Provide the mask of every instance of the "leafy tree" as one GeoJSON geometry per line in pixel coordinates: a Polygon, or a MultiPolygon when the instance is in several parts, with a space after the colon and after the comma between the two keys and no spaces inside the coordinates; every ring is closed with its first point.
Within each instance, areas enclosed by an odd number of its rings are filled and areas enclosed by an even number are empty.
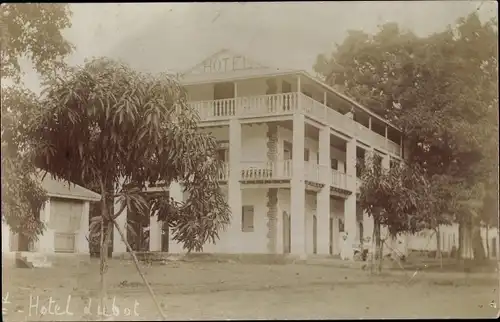
{"type": "Polygon", "coordinates": [[[62,37],[61,30],[70,26],[70,12],[67,4],[11,4],[5,3],[0,6],[0,74],[2,81],[9,79],[14,81],[15,86],[7,87],[2,84],[1,106],[2,114],[2,140],[1,144],[2,158],[2,217],[14,232],[20,233],[20,249],[27,249],[29,239],[35,239],[43,230],[43,225],[39,217],[39,213],[47,197],[44,190],[40,186],[30,153],[33,142],[27,135],[27,130],[33,121],[33,113],[40,108],[36,95],[19,85],[21,77],[20,59],[27,58],[33,62],[35,69],[42,76],[51,75],[62,63],[62,59],[71,52],[72,46],[62,37]]]}
{"type": "Polygon", "coordinates": [[[366,166],[362,166],[362,177],[363,183],[360,188],[360,195],[359,199],[360,205],[374,221],[373,237],[376,247],[375,257],[377,257],[379,262],[378,268],[380,272],[383,255],[383,245],[385,241],[381,236],[381,224],[388,228],[389,237],[394,238],[400,234],[408,233],[412,234],[424,229],[436,229],[439,224],[447,224],[446,218],[433,216],[437,204],[434,199],[435,195],[431,191],[432,189],[421,168],[417,165],[399,164],[387,169],[383,168],[381,157],[376,154],[367,157],[366,166]]]}
{"type": "Polygon", "coordinates": [[[75,182],[98,182],[101,195],[101,215],[98,219],[102,232],[107,225],[107,235],[101,234],[101,276],[103,280],[106,269],[106,248],[109,241],[109,233],[115,224],[129,250],[133,253],[115,219],[127,208],[134,207],[143,214],[152,215],[157,213],[159,220],[168,222],[173,231],[173,239],[183,243],[187,250],[200,250],[207,241],[216,242],[218,232],[229,223],[229,209],[219,187],[217,176],[221,164],[216,158],[217,143],[212,136],[197,131],[198,114],[187,105],[185,93],[173,77],[168,75],[153,76],[136,72],[124,64],[105,58],[90,60],[82,67],[74,68],[55,80],[45,90],[44,109],[39,116],[41,121],[32,129],[30,136],[42,138],[37,146],[37,164],[58,178],[75,182]],[[152,195],[150,205],[146,199],[143,192],[147,185],[160,184],[167,186],[174,181],[181,182],[189,196],[185,202],[176,202],[165,192],[152,195]],[[109,213],[109,195],[119,199],[119,206],[114,213],[109,213]]]}
{"type": "MultiPolygon", "coordinates": [[[[477,221],[473,204],[484,197],[479,192],[497,194],[497,144],[496,139],[498,131],[497,116],[497,34],[496,21],[481,22],[475,12],[458,20],[455,26],[426,37],[419,37],[408,31],[401,30],[397,24],[391,23],[381,26],[380,31],[373,36],[359,31],[351,31],[345,41],[339,45],[330,58],[319,56],[315,68],[330,84],[342,84],[346,94],[354,98],[400,127],[405,135],[405,146],[408,150],[407,161],[421,167],[435,194],[436,210],[435,216],[452,214],[457,222],[477,221]]],[[[482,248],[482,243],[476,243],[477,248],[482,248]]]]}
{"type": "Polygon", "coordinates": [[[32,62],[36,71],[43,75],[50,75],[56,69],[64,65],[63,59],[72,52],[73,47],[63,36],[61,31],[71,26],[71,12],[68,4],[47,4],[43,3],[15,4],[3,3],[0,8],[0,20],[2,45],[1,50],[1,77],[9,77],[19,81],[21,76],[20,59],[27,58],[32,62]]]}

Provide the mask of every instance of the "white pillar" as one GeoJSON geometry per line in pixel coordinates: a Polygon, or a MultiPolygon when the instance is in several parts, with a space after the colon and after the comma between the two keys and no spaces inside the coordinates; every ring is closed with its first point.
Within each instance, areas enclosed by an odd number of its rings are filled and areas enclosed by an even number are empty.
{"type": "Polygon", "coordinates": [[[301,80],[300,76],[297,76],[297,92],[300,93],[301,93],[301,80]]]}
{"type": "Polygon", "coordinates": [[[38,252],[47,253],[52,253],[55,251],[54,246],[54,238],[55,240],[54,230],[49,227],[50,219],[51,201],[50,197],[45,203],[44,208],[40,212],[40,217],[41,221],[45,224],[45,229],[42,235],[40,235],[38,240],[39,241],[35,242],[34,250],[38,252]]]}
{"type": "Polygon", "coordinates": [[[89,254],[89,240],[90,240],[89,221],[90,202],[86,200],[83,204],[82,211],[79,228],[75,235],[77,236],[76,243],[76,252],[82,254],[89,254]]]}
{"type": "Polygon", "coordinates": [[[388,147],[388,128],[386,124],[385,129],[385,148],[387,151],[388,147]]]}
{"type": "Polygon", "coordinates": [[[229,239],[227,239],[225,245],[228,253],[239,253],[242,248],[241,242],[242,212],[242,196],[240,178],[241,180],[241,139],[242,125],[238,119],[231,119],[229,123],[229,136],[230,140],[229,145],[229,167],[228,192],[228,202],[231,212],[231,217],[229,239]]]}
{"type": "Polygon", "coordinates": [[[371,131],[372,127],[372,119],[373,118],[369,117],[369,128],[371,131]]]}
{"type": "MultiPolygon", "coordinates": [[[[363,210],[363,219],[364,237],[370,237],[370,245],[374,242],[373,237],[374,221],[373,217],[369,216],[367,212],[363,210]]],[[[365,164],[368,168],[372,166],[372,159],[374,155],[374,151],[373,148],[369,148],[371,149],[366,150],[365,160],[365,164]]]]}
{"type": "MultiPolygon", "coordinates": [[[[117,255],[128,252],[125,244],[117,228],[113,226],[114,231],[113,232],[113,254],[117,255]]],[[[117,224],[121,230],[124,234],[124,238],[127,238],[128,231],[127,214],[128,210],[126,206],[123,211],[115,220],[117,224]]],[[[117,196],[114,200],[114,207],[115,215],[120,210],[122,205],[117,196]]]]}
{"type": "Polygon", "coordinates": [[[353,244],[356,243],[357,235],[356,233],[358,228],[357,226],[356,209],[356,140],[353,138],[346,143],[346,157],[347,187],[352,193],[346,198],[345,202],[344,213],[345,231],[347,234],[347,239],[344,244],[344,248],[341,253],[341,256],[345,259],[353,259],[353,244]]]}
{"type": "Polygon", "coordinates": [[[149,251],[161,251],[162,241],[162,222],[157,220],[159,219],[158,218],[157,214],[153,214],[155,215],[150,216],[149,238],[149,251]]]}
{"type": "Polygon", "coordinates": [[[10,238],[11,240],[11,233],[10,228],[4,220],[2,217],[1,227],[2,225],[2,253],[6,253],[11,251],[10,238]]]}
{"type": "MultiPolygon", "coordinates": [[[[173,198],[175,201],[182,202],[184,197],[182,185],[178,182],[172,181],[169,187],[169,197],[173,198]]],[[[183,248],[183,244],[173,239],[173,234],[170,228],[168,236],[169,240],[169,253],[182,253],[184,252],[183,248]]],[[[161,250],[161,225],[158,230],[154,233],[158,236],[158,241],[155,245],[155,248],[161,250]]],[[[155,222],[157,217],[154,217],[155,222]]]]}
{"type": "Polygon", "coordinates": [[[305,192],[304,169],[304,155],[305,133],[305,124],[304,115],[296,112],[293,117],[293,131],[292,166],[291,195],[291,253],[302,258],[306,258],[306,239],[305,192]]]}
{"type": "Polygon", "coordinates": [[[329,229],[330,211],[330,180],[331,176],[330,159],[330,127],[326,127],[320,130],[319,139],[319,155],[320,179],[324,186],[317,194],[317,253],[326,255],[329,254],[329,237],[330,233],[329,229]]]}
{"type": "MultiPolygon", "coordinates": [[[[388,232],[388,227],[384,225],[381,225],[381,239],[386,239],[387,245],[391,245],[392,242],[390,237],[389,236],[388,232]]],[[[382,169],[387,170],[390,168],[390,158],[388,154],[384,154],[382,157],[381,166],[382,164],[382,169]]],[[[388,254],[391,253],[390,249],[384,245],[384,254],[388,254]]]]}

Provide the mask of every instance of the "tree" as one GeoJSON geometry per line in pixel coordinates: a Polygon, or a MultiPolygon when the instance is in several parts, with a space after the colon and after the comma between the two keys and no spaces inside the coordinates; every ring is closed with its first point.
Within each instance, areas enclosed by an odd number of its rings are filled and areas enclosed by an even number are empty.
{"type": "Polygon", "coordinates": [[[28,129],[33,120],[34,112],[39,108],[38,99],[35,94],[19,85],[21,78],[20,58],[29,58],[33,63],[36,71],[42,76],[50,75],[63,63],[62,59],[71,52],[72,46],[62,37],[61,30],[70,26],[70,17],[71,13],[67,4],[1,4],[0,9],[0,36],[1,40],[0,55],[0,74],[2,81],[9,79],[13,80],[16,85],[9,87],[2,86],[1,104],[2,114],[2,140],[1,144],[2,158],[2,220],[6,222],[14,232],[20,233],[20,250],[27,250],[29,240],[36,239],[39,234],[43,232],[44,227],[39,217],[39,213],[47,197],[45,192],[40,186],[36,171],[31,159],[31,148],[33,143],[26,134],[28,129]]]}
{"type": "Polygon", "coordinates": [[[429,182],[425,178],[423,171],[416,165],[399,164],[387,169],[383,168],[381,155],[375,154],[367,157],[366,166],[362,166],[362,177],[363,183],[360,187],[360,195],[359,199],[360,205],[374,221],[373,237],[376,247],[375,257],[379,260],[378,270],[381,271],[381,267],[383,255],[383,245],[385,240],[381,238],[381,225],[387,226],[390,238],[394,238],[400,234],[408,233],[412,234],[425,229],[435,229],[441,224],[448,224],[444,217],[433,216],[436,204],[429,182]]]}
{"type": "Polygon", "coordinates": [[[38,164],[57,178],[75,182],[98,182],[101,195],[101,216],[96,220],[100,223],[101,235],[101,279],[104,297],[104,279],[106,268],[106,248],[109,241],[109,233],[114,225],[120,233],[130,252],[134,254],[115,220],[126,208],[133,206],[142,213],[149,215],[158,214],[158,220],[167,222],[174,231],[173,239],[183,243],[187,250],[200,250],[207,241],[216,242],[218,232],[229,223],[229,209],[219,187],[217,176],[221,164],[216,158],[217,143],[212,136],[197,131],[198,114],[187,105],[185,92],[171,75],[155,76],[136,72],[126,65],[106,58],[90,60],[82,67],[71,69],[63,76],[57,78],[45,90],[44,109],[40,115],[40,123],[32,128],[30,136],[41,138],[36,151],[38,164]],[[151,195],[151,205],[145,200],[144,191],[147,185],[160,184],[167,186],[174,181],[181,182],[189,196],[186,201],[179,203],[168,197],[167,192],[151,195]],[[119,199],[119,206],[114,213],[109,213],[109,196],[119,199]],[[104,226],[108,226],[107,234],[103,234],[104,226]]]}
{"type": "MultiPolygon", "coordinates": [[[[495,21],[481,22],[475,12],[459,20],[456,26],[426,37],[419,37],[408,31],[401,30],[397,24],[391,23],[381,26],[380,31],[374,35],[352,30],[345,41],[339,45],[330,58],[319,57],[314,69],[332,84],[343,84],[346,94],[352,97],[401,128],[405,136],[405,146],[408,150],[407,163],[419,165],[423,170],[426,178],[430,183],[437,203],[436,211],[443,210],[454,215],[457,222],[462,223],[476,216],[468,201],[473,197],[482,200],[483,196],[477,194],[478,191],[496,191],[497,147],[496,139],[498,131],[497,116],[497,32],[495,21]],[[477,189],[479,185],[484,185],[484,189],[477,189]]],[[[436,217],[444,214],[435,212],[436,217]]]]}
{"type": "Polygon", "coordinates": [[[71,12],[68,4],[38,4],[34,3],[26,4],[10,4],[6,3],[1,5],[0,25],[2,30],[0,35],[2,40],[1,53],[1,78],[8,77],[19,81],[21,77],[20,58],[27,58],[33,63],[35,70],[44,76],[49,75],[56,69],[64,65],[63,59],[72,52],[73,47],[63,36],[61,31],[71,26],[71,12]]]}

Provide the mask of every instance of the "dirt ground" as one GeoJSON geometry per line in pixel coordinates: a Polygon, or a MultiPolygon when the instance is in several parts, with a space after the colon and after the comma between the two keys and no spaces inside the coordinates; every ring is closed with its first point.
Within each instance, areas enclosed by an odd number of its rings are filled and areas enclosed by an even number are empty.
{"type": "MultiPolygon", "coordinates": [[[[291,264],[279,265],[229,263],[185,262],[178,261],[165,264],[144,265],[144,270],[168,318],[172,320],[205,319],[278,319],[399,318],[494,317],[498,315],[499,292],[498,272],[485,274],[443,273],[420,271],[412,278],[414,272],[388,272],[380,276],[370,276],[368,272],[358,269],[339,268],[322,265],[291,264]]],[[[23,269],[5,265],[2,270],[2,298],[5,321],[60,321],[97,320],[99,277],[99,263],[95,260],[65,260],[51,268],[23,269]]],[[[158,319],[157,311],[132,262],[124,260],[111,260],[107,283],[109,290],[108,315],[110,320],[145,320],[158,319]]]]}

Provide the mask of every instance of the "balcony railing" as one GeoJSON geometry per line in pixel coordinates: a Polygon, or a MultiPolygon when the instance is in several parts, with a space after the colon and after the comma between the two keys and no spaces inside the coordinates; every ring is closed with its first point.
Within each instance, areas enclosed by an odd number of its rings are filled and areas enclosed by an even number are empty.
{"type": "Polygon", "coordinates": [[[287,180],[291,179],[292,175],[292,160],[285,160],[283,161],[277,161],[251,162],[245,161],[241,163],[242,168],[241,173],[241,180],[287,180]]]}
{"type": "Polygon", "coordinates": [[[345,173],[332,169],[331,172],[331,186],[342,189],[347,190],[347,177],[345,173]]]}
{"type": "Polygon", "coordinates": [[[320,182],[320,167],[318,164],[311,162],[305,162],[304,164],[304,168],[305,180],[311,181],[312,182],[320,182]]]}
{"type": "Polygon", "coordinates": [[[393,154],[400,156],[401,150],[399,145],[389,140],[352,119],[301,93],[293,92],[295,93],[287,93],[268,95],[241,97],[229,99],[190,102],[189,105],[197,110],[202,121],[209,121],[224,120],[234,117],[241,117],[285,115],[298,111],[300,106],[303,113],[320,121],[328,124],[340,132],[357,137],[369,144],[377,147],[386,149],[393,154]]]}
{"type": "Polygon", "coordinates": [[[228,163],[224,163],[219,171],[218,176],[218,180],[223,181],[227,181],[229,177],[229,165],[228,163]]]}

